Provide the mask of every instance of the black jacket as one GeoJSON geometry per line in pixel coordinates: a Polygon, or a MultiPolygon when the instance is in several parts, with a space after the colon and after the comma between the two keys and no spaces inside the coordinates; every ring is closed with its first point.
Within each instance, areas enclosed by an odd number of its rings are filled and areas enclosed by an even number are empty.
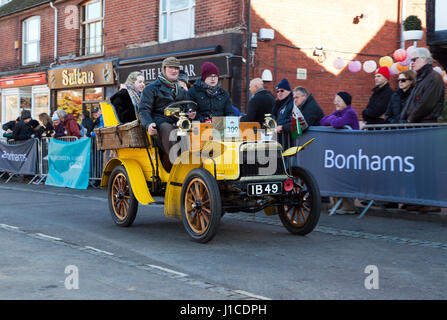
{"type": "Polygon", "coordinates": [[[164,110],[171,103],[183,100],[190,100],[188,92],[182,88],[180,88],[176,97],[169,88],[158,79],[144,88],[138,107],[138,116],[143,126],[147,129],[150,124],[154,122],[159,126],[162,122],[175,123],[176,119],[164,116],[164,110]]]}
{"type": "Polygon", "coordinates": [[[136,120],[136,112],[130,96],[127,89],[122,89],[117,92],[110,98],[111,102],[114,107],[120,121],[124,123],[130,122],[136,120]]]}
{"type": "Polygon", "coordinates": [[[83,119],[81,124],[86,130],[86,135],[87,137],[91,137],[91,132],[93,131],[94,127],[94,123],[92,119],[88,117],[87,117],[83,119]]]}
{"type": "Polygon", "coordinates": [[[26,140],[31,138],[34,133],[34,131],[30,125],[26,124],[23,120],[18,123],[14,126],[12,138],[15,140],[26,140]]]}
{"type": "Polygon", "coordinates": [[[195,120],[201,121],[202,122],[215,116],[235,116],[233,109],[229,93],[223,89],[219,87],[217,94],[211,97],[203,86],[203,81],[199,78],[189,90],[189,94],[192,100],[197,103],[197,112],[195,120]]]}
{"type": "Polygon", "coordinates": [[[9,129],[13,131],[15,126],[17,122],[16,120],[11,120],[13,121],[10,121],[2,125],[3,130],[6,131],[9,129]]]}
{"type": "Polygon", "coordinates": [[[255,93],[255,94],[249,102],[246,112],[245,116],[241,117],[240,122],[258,122],[262,125],[264,121],[265,114],[271,114],[275,103],[275,99],[273,95],[268,91],[263,89],[255,93]]]}
{"type": "Polygon", "coordinates": [[[392,95],[385,114],[385,121],[388,123],[399,123],[401,118],[401,113],[414,87],[410,87],[405,93],[402,89],[399,89],[392,94],[394,95],[392,95]]]}
{"type": "Polygon", "coordinates": [[[401,115],[402,119],[412,123],[425,122],[436,122],[438,118],[441,114],[444,107],[445,86],[440,74],[433,70],[432,65],[427,64],[418,71],[414,88],[401,115]]]}
{"type": "Polygon", "coordinates": [[[291,120],[294,103],[293,98],[293,93],[290,93],[285,99],[276,101],[273,110],[272,114],[278,125],[283,127],[283,132],[290,133],[291,131],[291,120]]]}
{"type": "Polygon", "coordinates": [[[304,118],[309,126],[319,126],[320,124],[320,120],[324,117],[324,113],[321,108],[317,102],[310,93],[307,98],[304,102],[302,106],[299,106],[304,118]]]}
{"type": "Polygon", "coordinates": [[[370,98],[367,106],[362,112],[363,119],[366,121],[366,124],[380,124],[386,121],[380,117],[386,112],[391,97],[394,92],[388,83],[382,87],[376,87],[372,89],[373,93],[370,98]]]}

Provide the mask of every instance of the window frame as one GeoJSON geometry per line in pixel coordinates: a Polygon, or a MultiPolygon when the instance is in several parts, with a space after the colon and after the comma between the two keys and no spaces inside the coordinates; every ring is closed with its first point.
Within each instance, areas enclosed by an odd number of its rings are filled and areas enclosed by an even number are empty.
{"type": "Polygon", "coordinates": [[[39,64],[40,62],[40,52],[41,30],[41,17],[39,16],[33,16],[23,20],[22,25],[22,65],[26,65],[39,64]],[[31,41],[27,40],[29,32],[28,33],[28,28],[29,22],[30,22],[34,20],[38,20],[38,24],[39,28],[38,33],[38,40],[33,40],[31,41]],[[34,61],[28,61],[27,58],[27,48],[29,48],[29,44],[37,43],[37,59],[34,61]]]}
{"type": "Polygon", "coordinates": [[[160,0],[159,3],[159,42],[162,43],[193,38],[195,37],[195,18],[196,0],[188,0],[189,3],[187,8],[172,10],[170,9],[170,5],[171,1],[176,1],[174,0],[160,0]],[[179,39],[173,39],[172,29],[172,14],[178,12],[182,11],[188,11],[190,20],[189,29],[189,36],[185,38],[179,39]],[[163,10],[162,5],[163,1],[166,1],[166,10],[163,10]],[[164,25],[164,14],[166,17],[166,30],[165,32],[164,25]],[[164,35],[166,32],[166,38],[164,35]]]}
{"type": "Polygon", "coordinates": [[[91,0],[85,2],[80,5],[80,46],[79,50],[80,52],[80,56],[95,56],[104,54],[104,17],[105,11],[104,0],[91,0]],[[100,50],[92,52],[91,49],[92,48],[96,49],[97,45],[90,46],[89,41],[90,37],[87,37],[89,31],[89,26],[99,22],[101,30],[100,37],[100,50]],[[94,3],[100,3],[101,9],[100,7],[101,17],[99,18],[86,21],[87,11],[87,6],[94,3]]]}

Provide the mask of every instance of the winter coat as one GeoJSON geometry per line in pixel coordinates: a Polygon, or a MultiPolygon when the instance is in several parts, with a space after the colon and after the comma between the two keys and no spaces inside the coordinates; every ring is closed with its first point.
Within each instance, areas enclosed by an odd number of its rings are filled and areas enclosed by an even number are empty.
{"type": "Polygon", "coordinates": [[[110,98],[111,102],[114,107],[119,119],[123,123],[127,123],[136,120],[136,111],[130,96],[127,89],[122,89],[117,92],[110,98]]]}
{"type": "Polygon", "coordinates": [[[158,79],[144,88],[138,107],[138,116],[143,126],[147,129],[150,124],[155,122],[159,128],[162,122],[167,122],[172,124],[176,122],[176,119],[164,116],[164,109],[170,104],[177,101],[186,100],[190,100],[188,92],[182,88],[179,89],[177,96],[175,96],[169,88],[158,79]]]}
{"type": "Polygon", "coordinates": [[[265,114],[271,114],[273,107],[275,104],[275,99],[273,95],[268,91],[264,89],[257,91],[248,104],[245,116],[241,117],[240,122],[258,122],[262,125],[265,118],[265,114]]]}
{"type": "Polygon", "coordinates": [[[444,101],[445,87],[441,75],[432,69],[432,65],[428,64],[420,69],[417,73],[415,85],[413,90],[401,115],[401,119],[411,123],[426,122],[436,122],[438,118],[441,114],[444,107],[444,101]]]}
{"type": "Polygon", "coordinates": [[[14,126],[13,130],[12,139],[17,140],[26,140],[31,138],[34,133],[34,131],[31,126],[30,126],[22,120],[14,126]]]}
{"type": "Polygon", "coordinates": [[[66,131],[64,126],[61,121],[61,123],[60,123],[54,127],[54,133],[55,133],[54,137],[61,137],[66,136],[66,131]]]}
{"type": "Polygon", "coordinates": [[[9,129],[13,131],[14,128],[17,122],[16,120],[11,120],[13,121],[10,121],[2,125],[2,129],[5,131],[7,131],[9,129]]]}
{"type": "Polygon", "coordinates": [[[66,136],[75,136],[78,138],[80,138],[81,137],[80,132],[80,128],[78,124],[74,118],[72,114],[68,114],[66,117],[62,122],[65,128],[66,132],[66,136]]]}
{"type": "Polygon", "coordinates": [[[81,124],[86,130],[86,135],[87,137],[91,137],[91,134],[94,128],[94,124],[91,118],[87,117],[86,117],[82,120],[81,124]]]}
{"type": "Polygon", "coordinates": [[[195,120],[203,122],[208,119],[210,119],[214,116],[234,116],[235,114],[232,107],[231,99],[229,93],[225,90],[219,87],[217,92],[215,96],[210,96],[207,92],[205,85],[202,79],[198,79],[194,84],[189,90],[189,93],[191,100],[197,103],[197,112],[195,120]]]}
{"type": "Polygon", "coordinates": [[[324,113],[321,108],[317,102],[310,93],[309,95],[302,105],[298,107],[303,115],[304,118],[309,126],[318,126],[320,122],[320,120],[324,117],[324,113]]]}
{"type": "Polygon", "coordinates": [[[385,121],[388,123],[399,123],[402,111],[404,108],[413,89],[413,86],[406,91],[399,89],[392,94],[392,95],[385,114],[385,121]]]}
{"type": "Polygon", "coordinates": [[[386,121],[380,117],[386,112],[390,100],[393,93],[394,93],[392,89],[387,82],[383,87],[376,87],[372,89],[373,94],[372,94],[366,107],[362,112],[363,119],[366,121],[366,124],[380,124],[386,121]]]}
{"type": "Polygon", "coordinates": [[[276,101],[273,109],[272,114],[278,125],[283,127],[283,133],[291,133],[291,122],[292,112],[294,104],[293,95],[291,92],[285,99],[276,101]]]}
{"type": "Polygon", "coordinates": [[[359,130],[359,123],[357,115],[354,109],[350,105],[342,110],[337,110],[330,115],[323,117],[320,121],[320,125],[325,126],[331,126],[337,129],[341,129],[346,125],[350,126],[354,130],[359,130]]]}

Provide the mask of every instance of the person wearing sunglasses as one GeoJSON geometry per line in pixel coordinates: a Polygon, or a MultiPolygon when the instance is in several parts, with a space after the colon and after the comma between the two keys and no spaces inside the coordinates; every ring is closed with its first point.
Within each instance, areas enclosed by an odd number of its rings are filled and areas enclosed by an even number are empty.
{"type": "Polygon", "coordinates": [[[280,82],[276,87],[276,99],[275,104],[273,108],[272,114],[277,123],[276,131],[278,135],[278,142],[281,143],[284,148],[284,150],[289,147],[290,143],[291,123],[292,112],[294,104],[293,94],[288,80],[284,78],[280,82]]]}
{"type": "Polygon", "coordinates": [[[398,73],[398,88],[392,95],[385,114],[385,121],[388,123],[399,123],[401,119],[401,114],[404,107],[414,87],[415,79],[417,74],[412,70],[406,70],[398,73]]]}
{"type": "Polygon", "coordinates": [[[382,117],[385,113],[391,97],[394,92],[388,83],[390,78],[390,72],[388,67],[382,66],[376,70],[374,81],[375,81],[375,86],[372,90],[372,94],[366,107],[362,112],[362,116],[364,121],[368,124],[382,124],[386,121],[382,117]]]}
{"type": "Polygon", "coordinates": [[[417,74],[414,88],[401,115],[401,119],[409,123],[432,122],[437,122],[438,118],[441,114],[444,107],[444,102],[445,86],[441,76],[438,72],[434,71],[432,65],[433,61],[429,50],[425,48],[416,48],[411,54],[411,67],[417,74]]]}

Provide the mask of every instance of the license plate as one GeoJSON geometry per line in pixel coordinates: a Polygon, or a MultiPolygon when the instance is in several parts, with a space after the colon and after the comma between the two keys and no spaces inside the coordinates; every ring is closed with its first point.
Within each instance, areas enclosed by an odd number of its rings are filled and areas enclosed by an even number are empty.
{"type": "Polygon", "coordinates": [[[277,182],[279,183],[260,183],[248,184],[247,191],[248,195],[264,195],[281,194],[282,192],[282,183],[277,182]]]}

